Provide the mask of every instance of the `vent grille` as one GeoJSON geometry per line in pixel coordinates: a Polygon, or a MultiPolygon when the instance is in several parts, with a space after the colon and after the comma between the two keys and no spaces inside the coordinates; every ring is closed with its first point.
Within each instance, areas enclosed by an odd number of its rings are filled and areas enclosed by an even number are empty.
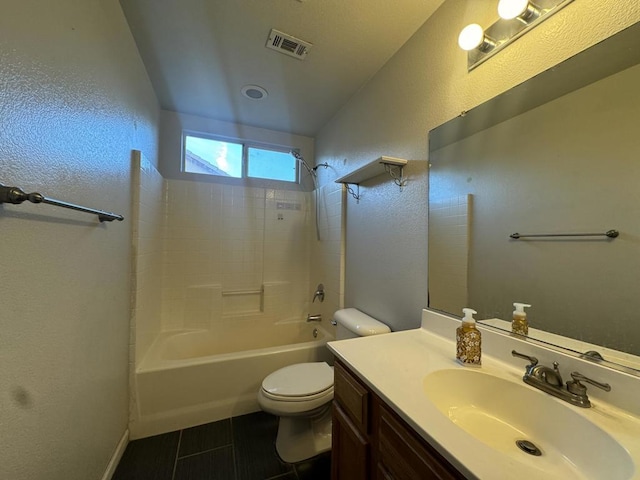
{"type": "Polygon", "coordinates": [[[291,56],[303,60],[312,46],[312,44],[304,41],[275,29],[272,29],[267,40],[266,47],[286,55],[291,56]]]}

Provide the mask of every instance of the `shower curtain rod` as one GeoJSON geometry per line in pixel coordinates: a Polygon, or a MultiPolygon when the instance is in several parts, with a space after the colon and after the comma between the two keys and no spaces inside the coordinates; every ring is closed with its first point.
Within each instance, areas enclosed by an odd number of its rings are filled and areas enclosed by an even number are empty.
{"type": "Polygon", "coordinates": [[[121,215],[105,211],[82,206],[54,199],[45,197],[39,193],[35,192],[31,193],[26,193],[18,187],[10,187],[0,184],[0,203],[22,204],[25,200],[34,203],[43,203],[70,209],[97,215],[100,222],[117,220],[121,221],[125,218],[121,215]]]}

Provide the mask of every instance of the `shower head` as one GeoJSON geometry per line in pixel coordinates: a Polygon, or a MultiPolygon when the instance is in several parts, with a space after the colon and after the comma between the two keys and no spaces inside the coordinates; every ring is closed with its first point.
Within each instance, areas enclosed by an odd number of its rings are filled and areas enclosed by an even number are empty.
{"type": "Polygon", "coordinates": [[[310,167],[306,162],[303,157],[299,150],[291,150],[290,152],[293,157],[302,164],[309,174],[313,177],[315,177],[315,168],[310,167]]]}
{"type": "Polygon", "coordinates": [[[320,205],[318,198],[317,170],[320,165],[326,168],[330,167],[326,162],[313,167],[309,167],[299,150],[295,149],[291,149],[290,153],[296,160],[302,164],[311,178],[313,184],[314,190],[316,196],[315,207],[316,212],[315,217],[316,237],[319,242],[321,240],[319,227],[320,205]]]}
{"type": "Polygon", "coordinates": [[[299,150],[291,150],[290,152],[293,157],[297,159],[301,163],[302,163],[305,168],[308,172],[310,174],[315,176],[316,171],[320,167],[328,168],[329,166],[327,162],[311,167],[307,164],[299,150]]]}

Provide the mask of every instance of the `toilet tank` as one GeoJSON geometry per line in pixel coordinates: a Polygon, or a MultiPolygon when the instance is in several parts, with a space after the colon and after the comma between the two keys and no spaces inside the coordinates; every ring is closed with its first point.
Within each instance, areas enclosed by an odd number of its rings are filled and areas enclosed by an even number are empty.
{"type": "Polygon", "coordinates": [[[389,333],[391,330],[387,325],[354,308],[340,309],[333,315],[337,325],[336,336],[337,340],[389,333]]]}

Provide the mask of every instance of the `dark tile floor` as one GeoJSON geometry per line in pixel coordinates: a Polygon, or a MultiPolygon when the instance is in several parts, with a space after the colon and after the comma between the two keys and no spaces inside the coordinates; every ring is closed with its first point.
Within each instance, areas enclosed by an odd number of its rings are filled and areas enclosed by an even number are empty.
{"type": "Polygon", "coordinates": [[[275,450],[275,443],[278,421],[277,417],[261,412],[250,414],[129,442],[112,480],[330,480],[330,452],[301,463],[291,464],[281,462],[275,450]]]}

